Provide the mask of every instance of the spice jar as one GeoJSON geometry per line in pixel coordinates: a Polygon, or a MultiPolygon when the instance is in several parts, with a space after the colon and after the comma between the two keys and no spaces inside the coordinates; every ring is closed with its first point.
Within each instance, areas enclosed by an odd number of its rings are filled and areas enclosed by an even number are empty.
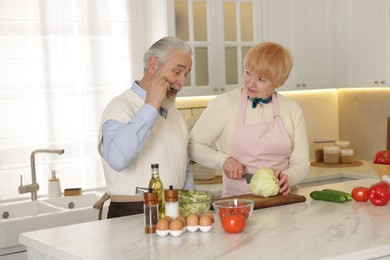
{"type": "Polygon", "coordinates": [[[339,164],[340,162],[340,147],[336,146],[327,146],[323,148],[324,152],[324,163],[331,164],[339,164]]]}
{"type": "Polygon", "coordinates": [[[173,189],[173,186],[169,186],[169,190],[165,190],[165,195],[164,193],[165,201],[165,215],[170,217],[173,219],[177,218],[179,215],[179,211],[178,194],[178,190],[173,189]]]}
{"type": "Polygon", "coordinates": [[[315,159],[316,162],[324,162],[324,152],[323,148],[327,146],[331,146],[334,145],[335,140],[334,139],[324,138],[317,138],[315,139],[314,140],[315,159]]]}
{"type": "Polygon", "coordinates": [[[144,225],[145,233],[155,233],[156,227],[158,220],[158,193],[154,192],[152,188],[150,188],[149,191],[144,193],[144,225]]]}
{"type": "Polygon", "coordinates": [[[353,155],[354,153],[352,149],[341,149],[340,152],[341,158],[341,162],[344,164],[352,164],[354,160],[353,155]]]}

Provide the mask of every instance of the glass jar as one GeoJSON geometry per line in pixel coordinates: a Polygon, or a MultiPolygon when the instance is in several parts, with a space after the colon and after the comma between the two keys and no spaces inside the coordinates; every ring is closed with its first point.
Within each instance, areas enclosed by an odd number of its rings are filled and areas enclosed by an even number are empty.
{"type": "Polygon", "coordinates": [[[353,154],[354,156],[354,151],[351,149],[341,149],[340,151],[341,159],[341,163],[346,164],[352,164],[354,161],[353,154]]]}
{"type": "Polygon", "coordinates": [[[335,140],[334,139],[324,138],[317,138],[315,139],[314,140],[315,159],[316,162],[324,162],[324,152],[323,148],[326,146],[330,146],[334,145],[335,140]]]}
{"type": "Polygon", "coordinates": [[[327,146],[323,148],[324,152],[324,163],[331,164],[339,164],[340,162],[340,147],[336,146],[327,146]]]}

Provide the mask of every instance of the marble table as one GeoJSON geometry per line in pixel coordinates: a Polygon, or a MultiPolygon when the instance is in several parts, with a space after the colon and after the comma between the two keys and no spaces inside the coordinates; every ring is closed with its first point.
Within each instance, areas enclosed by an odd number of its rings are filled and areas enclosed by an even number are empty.
{"type": "Polygon", "coordinates": [[[306,202],[255,210],[244,231],[238,234],[227,234],[222,228],[218,219],[209,233],[194,232],[196,233],[185,232],[181,237],[159,237],[155,234],[145,234],[143,227],[143,215],[139,215],[66,226],[25,233],[20,235],[20,242],[27,247],[27,254],[29,259],[178,259],[370,259],[375,258],[390,259],[390,204],[381,207],[352,201],[340,204],[329,202],[312,200],[309,196],[311,191],[327,188],[349,191],[356,186],[368,186],[378,181],[378,179],[367,178],[358,180],[308,188],[299,189],[296,193],[307,197],[306,202]]]}

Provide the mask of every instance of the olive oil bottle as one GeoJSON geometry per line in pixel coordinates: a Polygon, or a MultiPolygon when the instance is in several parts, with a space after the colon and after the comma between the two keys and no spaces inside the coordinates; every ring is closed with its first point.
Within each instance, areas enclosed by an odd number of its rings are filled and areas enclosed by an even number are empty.
{"type": "Polygon", "coordinates": [[[151,164],[151,178],[149,184],[149,188],[153,189],[154,192],[157,192],[158,196],[159,219],[161,219],[165,216],[164,187],[159,175],[159,164],[155,163],[156,164],[151,164]]]}

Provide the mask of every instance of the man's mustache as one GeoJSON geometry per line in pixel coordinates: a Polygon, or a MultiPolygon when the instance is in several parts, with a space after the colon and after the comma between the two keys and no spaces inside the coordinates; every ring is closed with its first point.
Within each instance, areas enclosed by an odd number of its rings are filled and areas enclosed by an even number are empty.
{"type": "Polygon", "coordinates": [[[175,94],[180,91],[180,89],[176,89],[174,86],[170,85],[168,87],[168,91],[174,92],[175,94]]]}

